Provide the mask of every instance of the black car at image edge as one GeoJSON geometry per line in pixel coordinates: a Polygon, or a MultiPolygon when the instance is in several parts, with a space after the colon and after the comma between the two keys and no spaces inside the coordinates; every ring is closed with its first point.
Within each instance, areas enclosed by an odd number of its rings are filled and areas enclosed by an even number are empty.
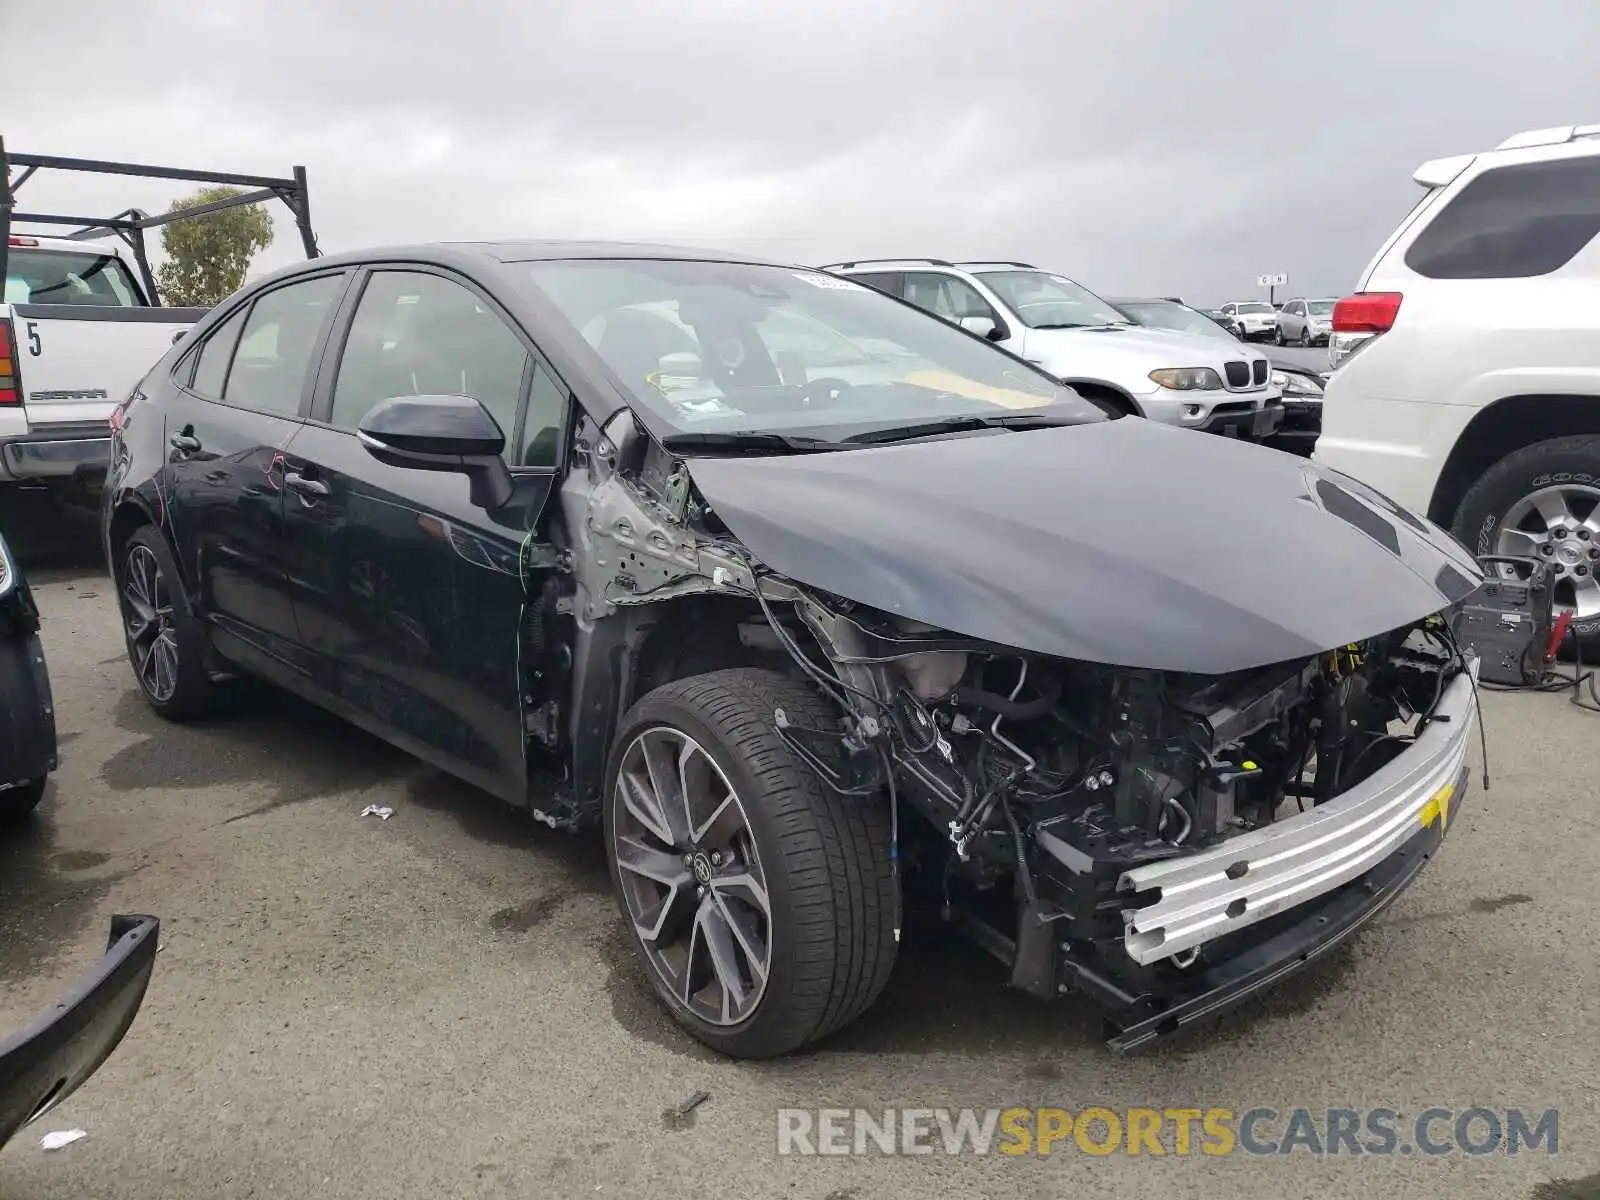
{"type": "Polygon", "coordinates": [[[1437,528],[1354,481],[1277,451],[1103,414],[1024,360],[895,299],[821,271],[681,248],[532,242],[401,247],[315,259],[253,284],[216,308],[154,367],[116,412],[102,526],[134,672],[151,707],[174,720],[208,712],[235,675],[277,682],[558,828],[601,831],[621,912],[658,998],[693,1037],[738,1058],[784,1054],[842,1027],[873,1003],[894,964],[905,908],[924,899],[995,954],[1018,989],[1098,1004],[1114,1048],[1144,1045],[1251,996],[1346,937],[1403,888],[1439,844],[1464,788],[1475,719],[1475,663],[1452,638],[1449,615],[1483,578],[1469,555],[1437,528]]]}
{"type": "MultiPolygon", "coordinates": [[[[153,916],[117,914],[111,918],[106,950],[89,971],[33,1021],[9,1033],[0,1029],[0,1148],[77,1091],[121,1043],[141,1006],[153,969],[161,925],[153,916]]],[[[5,537],[0,534],[0,840],[23,840],[42,836],[35,815],[59,762],[54,704],[40,632],[40,613],[29,584],[5,537]]],[[[21,896],[7,902],[26,904],[32,897],[21,896]]]]}

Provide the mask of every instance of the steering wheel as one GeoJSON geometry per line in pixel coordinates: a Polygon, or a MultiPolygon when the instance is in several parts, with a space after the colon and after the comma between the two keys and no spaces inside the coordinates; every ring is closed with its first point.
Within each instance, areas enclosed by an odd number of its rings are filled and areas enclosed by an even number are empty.
{"type": "Polygon", "coordinates": [[[821,377],[809,381],[799,388],[802,401],[808,407],[831,407],[837,405],[846,394],[854,390],[854,385],[839,377],[821,377]]]}

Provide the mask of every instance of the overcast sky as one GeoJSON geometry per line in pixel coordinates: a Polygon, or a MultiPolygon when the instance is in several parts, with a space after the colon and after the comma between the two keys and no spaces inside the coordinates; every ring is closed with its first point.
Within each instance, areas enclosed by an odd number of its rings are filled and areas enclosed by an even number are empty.
{"type": "MultiPolygon", "coordinates": [[[[0,0],[0,45],[7,47],[1,133],[12,150],[277,174],[304,163],[324,251],[390,242],[503,236],[651,239],[752,251],[803,263],[886,255],[1021,259],[1071,274],[1103,294],[1178,293],[1207,304],[1253,294],[1258,272],[1287,271],[1290,294],[1343,292],[1416,195],[1409,173],[1426,158],[1484,149],[1522,128],[1600,120],[1600,7],[1591,0],[1300,3],[1295,0],[853,0],[656,0],[534,0],[78,0],[60,9],[0,0]]],[[[95,212],[164,207],[184,185],[42,172],[27,185],[18,207],[95,212]]],[[[262,267],[292,261],[299,249],[287,211],[273,204],[279,234],[262,267]]]]}

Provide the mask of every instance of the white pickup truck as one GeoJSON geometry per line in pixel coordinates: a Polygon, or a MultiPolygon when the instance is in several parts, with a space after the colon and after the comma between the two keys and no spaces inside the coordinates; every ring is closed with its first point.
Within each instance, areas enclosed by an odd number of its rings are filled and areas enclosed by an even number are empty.
{"type": "Polygon", "coordinates": [[[109,416],[147,369],[208,310],[201,308],[154,308],[118,243],[10,235],[0,319],[0,487],[33,484],[93,493],[104,473],[110,448],[109,416]]]}
{"type": "Polygon", "coordinates": [[[0,136],[0,436],[0,490],[37,484],[86,499],[98,490],[109,463],[111,414],[156,360],[208,310],[159,306],[144,236],[149,229],[277,199],[290,209],[308,259],[320,255],[311,225],[305,169],[296,165],[289,176],[276,177],[9,152],[0,136]],[[20,210],[18,191],[40,170],[137,177],[226,187],[233,193],[192,207],[151,215],[131,208],[106,219],[20,210]],[[32,226],[72,229],[64,238],[33,232],[32,226]]]}

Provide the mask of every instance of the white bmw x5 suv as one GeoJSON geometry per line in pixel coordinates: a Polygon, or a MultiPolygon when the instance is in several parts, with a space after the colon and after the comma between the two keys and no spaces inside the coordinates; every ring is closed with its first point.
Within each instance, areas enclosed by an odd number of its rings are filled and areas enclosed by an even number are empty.
{"type": "Polygon", "coordinates": [[[1249,346],[1133,324],[1113,305],[1066,276],[1016,262],[952,262],[936,259],[854,260],[821,268],[889,293],[963,327],[1040,366],[1113,415],[1136,415],[1176,426],[1258,440],[1271,436],[1283,422],[1283,404],[1266,355],[1249,346]]]}

